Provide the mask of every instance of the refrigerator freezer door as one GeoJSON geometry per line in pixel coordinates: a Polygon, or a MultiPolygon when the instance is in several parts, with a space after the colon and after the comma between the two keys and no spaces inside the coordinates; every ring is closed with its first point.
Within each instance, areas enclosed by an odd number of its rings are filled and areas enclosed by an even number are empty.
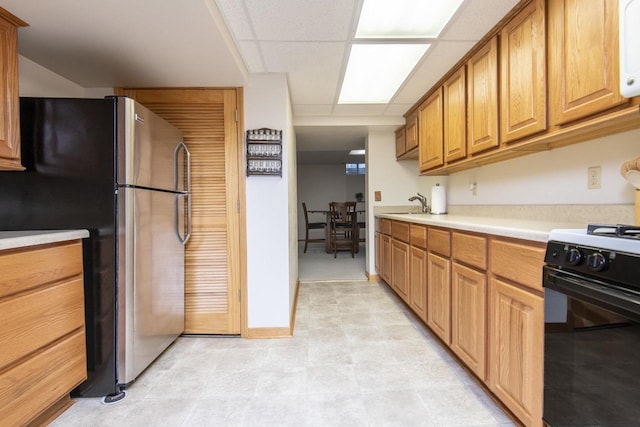
{"type": "Polygon", "coordinates": [[[118,337],[118,384],[126,384],[132,381],[184,331],[184,250],[176,229],[176,207],[179,194],[136,188],[121,188],[118,194],[119,216],[119,243],[118,300],[119,314],[118,337]]]}
{"type": "Polygon", "coordinates": [[[118,185],[123,186],[131,186],[183,192],[187,191],[185,180],[186,161],[176,162],[176,156],[186,156],[185,151],[178,148],[184,146],[182,133],[176,128],[150,110],[131,99],[119,97],[117,110],[118,120],[118,185]]]}

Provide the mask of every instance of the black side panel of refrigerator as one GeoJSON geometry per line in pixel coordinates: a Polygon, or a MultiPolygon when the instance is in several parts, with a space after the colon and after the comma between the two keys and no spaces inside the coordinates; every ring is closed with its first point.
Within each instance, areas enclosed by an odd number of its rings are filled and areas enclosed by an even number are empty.
{"type": "Polygon", "coordinates": [[[4,230],[55,229],[88,229],[91,237],[83,240],[86,335],[88,379],[74,391],[74,395],[96,397],[115,393],[116,383],[115,367],[116,363],[116,236],[115,155],[115,99],[20,98],[20,107],[22,163],[28,170],[21,172],[0,172],[0,228],[4,230]]]}

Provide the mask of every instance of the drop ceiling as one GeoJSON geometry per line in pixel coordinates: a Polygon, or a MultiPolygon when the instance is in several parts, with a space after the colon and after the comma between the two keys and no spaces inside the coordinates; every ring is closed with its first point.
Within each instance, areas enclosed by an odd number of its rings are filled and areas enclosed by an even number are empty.
{"type": "Polygon", "coordinates": [[[0,0],[0,5],[31,25],[19,30],[19,51],[21,55],[86,88],[126,86],[245,86],[256,73],[285,73],[289,84],[299,151],[340,151],[352,147],[355,132],[362,144],[370,126],[396,126],[402,122],[402,115],[466,53],[489,30],[520,0],[465,0],[450,23],[388,104],[338,105],[337,98],[363,0],[194,0],[180,1],[158,0],[62,0],[50,1],[28,0],[0,0]]]}

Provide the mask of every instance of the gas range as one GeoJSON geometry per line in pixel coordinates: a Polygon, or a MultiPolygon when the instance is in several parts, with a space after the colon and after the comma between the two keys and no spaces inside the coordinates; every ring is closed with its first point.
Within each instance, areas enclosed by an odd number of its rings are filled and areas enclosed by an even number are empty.
{"type": "Polygon", "coordinates": [[[640,357],[640,234],[640,227],[633,226],[593,224],[583,229],[554,230],[550,233],[543,270],[544,302],[544,393],[543,418],[547,426],[638,426],[639,414],[636,397],[640,394],[640,357]]]}
{"type": "Polygon", "coordinates": [[[552,230],[549,236],[545,258],[546,264],[577,275],[583,275],[627,289],[640,292],[640,227],[627,225],[593,224],[584,229],[560,229],[552,230]]]}

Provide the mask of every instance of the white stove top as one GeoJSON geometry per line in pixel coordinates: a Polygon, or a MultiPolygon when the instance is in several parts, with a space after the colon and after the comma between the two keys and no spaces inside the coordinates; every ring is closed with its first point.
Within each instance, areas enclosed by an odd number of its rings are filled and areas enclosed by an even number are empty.
{"type": "Polygon", "coordinates": [[[551,230],[548,240],[571,244],[579,245],[619,252],[625,252],[633,254],[640,254],[640,239],[619,237],[593,234],[587,234],[587,228],[582,229],[557,229],[551,230]]]}

